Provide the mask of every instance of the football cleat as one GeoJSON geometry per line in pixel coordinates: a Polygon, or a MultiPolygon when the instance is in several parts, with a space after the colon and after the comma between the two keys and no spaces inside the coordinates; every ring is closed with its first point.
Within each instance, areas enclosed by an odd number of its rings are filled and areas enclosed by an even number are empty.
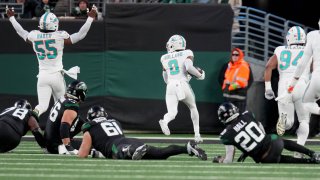
{"type": "Polygon", "coordinates": [[[299,159],[304,158],[304,154],[298,152],[294,152],[293,157],[296,158],[301,158],[299,159]]]}
{"type": "Polygon", "coordinates": [[[285,132],[286,129],[285,128],[286,123],[287,119],[287,115],[283,113],[281,113],[281,114],[276,125],[277,134],[280,136],[283,136],[285,132]]]}
{"type": "Polygon", "coordinates": [[[105,156],[100,152],[95,149],[92,149],[90,153],[91,157],[94,158],[105,158],[105,156]]]}
{"type": "Polygon", "coordinates": [[[138,160],[142,159],[142,157],[146,154],[147,150],[147,145],[145,144],[143,145],[138,147],[135,151],[132,156],[132,160],[138,160]]]}
{"type": "Polygon", "coordinates": [[[207,160],[207,155],[204,150],[199,147],[198,146],[195,142],[191,141],[190,140],[187,144],[187,151],[190,156],[196,155],[195,156],[202,160],[207,160]]]}
{"type": "Polygon", "coordinates": [[[159,120],[159,122],[162,132],[166,135],[170,135],[170,129],[168,127],[168,123],[167,123],[163,120],[159,120]]]}
{"type": "Polygon", "coordinates": [[[203,141],[203,140],[200,135],[200,134],[196,135],[195,136],[195,143],[202,143],[203,141]]]}

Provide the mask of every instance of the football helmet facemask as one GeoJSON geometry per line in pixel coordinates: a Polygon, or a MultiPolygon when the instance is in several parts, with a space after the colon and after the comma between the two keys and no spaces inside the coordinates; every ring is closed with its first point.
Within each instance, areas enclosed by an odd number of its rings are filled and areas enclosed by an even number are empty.
{"type": "Polygon", "coordinates": [[[218,117],[220,121],[224,124],[227,124],[235,119],[239,116],[239,111],[238,107],[237,107],[233,104],[229,102],[224,102],[226,103],[221,104],[218,109],[218,117]]]}
{"type": "Polygon", "coordinates": [[[67,97],[70,98],[74,99],[78,101],[84,101],[86,97],[87,91],[87,86],[84,82],[76,80],[74,81],[68,85],[66,93],[67,97]]]}
{"type": "Polygon", "coordinates": [[[295,26],[291,27],[287,33],[286,37],[287,43],[287,45],[291,45],[304,44],[306,43],[306,35],[304,30],[299,26],[295,26]]]}
{"type": "Polygon", "coordinates": [[[46,12],[46,13],[42,15],[39,22],[39,26],[40,30],[47,31],[57,31],[59,26],[59,21],[55,14],[46,12]]]}
{"type": "Polygon", "coordinates": [[[91,121],[96,118],[103,117],[107,118],[108,116],[108,115],[103,107],[98,105],[94,105],[96,106],[92,106],[88,111],[87,116],[87,120],[90,121],[91,121]]]}
{"type": "Polygon", "coordinates": [[[175,35],[171,36],[166,45],[166,46],[168,53],[170,53],[174,52],[178,50],[185,50],[186,48],[186,40],[180,35],[175,35]]]}
{"type": "Polygon", "coordinates": [[[24,99],[21,99],[19,100],[14,103],[14,107],[20,108],[24,108],[27,109],[32,110],[32,106],[31,105],[28,101],[24,99]]]}

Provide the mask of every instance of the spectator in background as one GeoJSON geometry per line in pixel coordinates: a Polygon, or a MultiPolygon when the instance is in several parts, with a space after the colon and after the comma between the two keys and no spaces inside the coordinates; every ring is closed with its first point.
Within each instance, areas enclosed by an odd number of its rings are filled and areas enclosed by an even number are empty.
{"type": "Polygon", "coordinates": [[[234,48],[231,52],[232,52],[232,56],[224,74],[224,80],[222,85],[223,95],[226,101],[232,102],[234,104],[238,107],[241,113],[245,111],[246,107],[247,91],[250,86],[252,82],[252,75],[251,75],[249,63],[247,63],[244,59],[244,55],[242,51],[238,48],[234,48]]]}
{"type": "Polygon", "coordinates": [[[42,1],[38,6],[36,9],[36,15],[37,17],[41,17],[45,12],[49,12],[47,13],[53,12],[54,8],[53,2],[52,4],[50,0],[42,0],[42,1]]]}
{"type": "Polygon", "coordinates": [[[73,9],[71,15],[76,17],[77,18],[81,18],[81,19],[83,18],[84,19],[88,17],[87,14],[87,9],[89,9],[89,4],[88,0],[79,0],[78,6],[74,8],[73,9]]]}
{"type": "Polygon", "coordinates": [[[31,18],[36,17],[36,10],[40,4],[41,3],[37,0],[16,0],[17,4],[18,3],[24,4],[24,13],[19,17],[24,18],[31,18]]]}

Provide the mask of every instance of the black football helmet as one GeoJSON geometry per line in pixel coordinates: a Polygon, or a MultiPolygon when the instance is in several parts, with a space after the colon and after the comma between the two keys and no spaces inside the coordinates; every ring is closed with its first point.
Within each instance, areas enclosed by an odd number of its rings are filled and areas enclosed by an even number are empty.
{"type": "Polygon", "coordinates": [[[108,116],[108,115],[103,107],[98,105],[94,105],[96,106],[92,106],[88,111],[87,115],[87,119],[88,121],[92,121],[94,119],[99,117],[103,117],[107,118],[108,116]]]}
{"type": "Polygon", "coordinates": [[[84,101],[86,97],[87,91],[87,86],[84,82],[76,80],[74,81],[68,85],[66,93],[69,98],[71,98],[75,99],[79,101],[84,101]]]}
{"type": "Polygon", "coordinates": [[[14,107],[21,108],[25,108],[31,110],[32,110],[32,106],[31,105],[28,101],[24,99],[21,99],[19,100],[14,103],[14,107]]]}
{"type": "Polygon", "coordinates": [[[224,124],[227,124],[238,117],[239,115],[239,111],[238,107],[237,107],[233,104],[229,102],[224,102],[226,103],[221,104],[218,109],[218,116],[219,120],[224,124]]]}

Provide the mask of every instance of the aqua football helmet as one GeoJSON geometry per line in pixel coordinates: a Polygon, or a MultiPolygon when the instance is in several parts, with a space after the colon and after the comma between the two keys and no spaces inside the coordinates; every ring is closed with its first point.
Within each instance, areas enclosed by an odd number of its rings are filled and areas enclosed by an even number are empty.
{"type": "Polygon", "coordinates": [[[59,21],[55,14],[46,12],[46,13],[42,15],[39,22],[39,26],[40,30],[47,31],[57,31],[59,27],[59,21]]]}
{"type": "Polygon", "coordinates": [[[90,121],[91,121],[96,118],[103,117],[107,118],[108,116],[108,115],[105,111],[105,110],[102,106],[96,105],[94,106],[92,106],[88,111],[87,116],[87,120],[90,121]]]}
{"type": "Polygon", "coordinates": [[[27,109],[32,110],[32,106],[31,105],[28,101],[24,99],[19,99],[21,100],[16,101],[14,105],[14,107],[20,108],[24,108],[27,109]]]}
{"type": "Polygon", "coordinates": [[[291,45],[304,44],[306,43],[306,35],[304,30],[299,26],[295,26],[291,27],[287,33],[286,37],[287,43],[287,45],[291,45]]]}
{"type": "Polygon", "coordinates": [[[238,107],[237,107],[233,104],[229,102],[224,102],[226,103],[221,104],[218,109],[218,117],[220,121],[224,124],[227,124],[235,119],[240,115],[238,107]]]}
{"type": "Polygon", "coordinates": [[[168,53],[170,53],[174,52],[178,50],[185,50],[186,48],[186,40],[180,35],[175,35],[171,36],[166,45],[166,46],[168,53]]]}

